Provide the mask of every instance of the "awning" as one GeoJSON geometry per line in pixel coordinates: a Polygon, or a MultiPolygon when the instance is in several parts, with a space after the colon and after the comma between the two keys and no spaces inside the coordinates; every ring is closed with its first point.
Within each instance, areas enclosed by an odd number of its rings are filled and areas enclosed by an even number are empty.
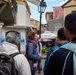
{"type": "Polygon", "coordinates": [[[40,3],[40,0],[27,0],[27,1],[32,3],[36,5],[37,7],[40,3]]]}
{"type": "Polygon", "coordinates": [[[54,39],[58,36],[54,34],[49,31],[45,31],[45,32],[41,34],[41,38],[46,39],[54,39]]]}

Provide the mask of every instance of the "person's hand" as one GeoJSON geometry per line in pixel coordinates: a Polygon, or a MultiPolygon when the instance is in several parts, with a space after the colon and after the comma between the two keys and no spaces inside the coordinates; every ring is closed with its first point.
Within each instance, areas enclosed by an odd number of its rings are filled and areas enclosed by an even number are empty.
{"type": "Polygon", "coordinates": [[[40,52],[39,56],[42,57],[42,54],[40,52]]]}

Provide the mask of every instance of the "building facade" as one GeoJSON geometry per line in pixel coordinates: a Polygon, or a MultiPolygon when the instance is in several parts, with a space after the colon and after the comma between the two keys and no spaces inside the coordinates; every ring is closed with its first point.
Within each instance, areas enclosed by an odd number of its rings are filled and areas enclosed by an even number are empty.
{"type": "Polygon", "coordinates": [[[53,12],[46,12],[45,17],[47,23],[48,21],[53,19],[53,12]]]}
{"type": "Polygon", "coordinates": [[[68,14],[72,12],[76,12],[76,0],[69,0],[64,4],[63,3],[62,7],[64,10],[64,17],[68,14]]]}
{"type": "Polygon", "coordinates": [[[40,22],[32,18],[30,18],[30,26],[35,29],[38,30],[39,30],[40,22]]]}
{"type": "Polygon", "coordinates": [[[76,12],[76,0],[69,0],[61,6],[54,7],[53,10],[53,20],[49,20],[47,23],[49,27],[48,27],[50,31],[55,32],[60,28],[64,26],[64,17],[68,14],[72,12],[76,12]]]}
{"type": "MultiPolygon", "coordinates": [[[[30,24],[31,30],[34,30],[38,32],[39,34],[40,28],[39,30],[40,26],[40,22],[32,18],[30,18],[30,24]]],[[[41,33],[45,31],[44,25],[42,23],[41,26],[41,33]]]]}
{"type": "MultiPolygon", "coordinates": [[[[26,50],[26,35],[27,35],[27,27],[30,27],[30,15],[31,15],[30,8],[29,8],[29,5],[27,4],[26,0],[17,0],[17,1],[15,0],[16,1],[16,8],[13,8],[14,10],[11,11],[10,9],[9,12],[7,12],[8,11],[8,9],[7,9],[8,7],[7,6],[9,6],[9,8],[11,8],[11,6],[13,7],[14,5],[12,5],[10,6],[8,4],[9,3],[9,0],[5,1],[5,3],[2,1],[2,5],[4,3],[4,6],[6,3],[7,5],[5,9],[2,10],[0,10],[2,13],[0,13],[0,15],[4,16],[4,15],[7,16],[8,15],[8,17],[7,18],[9,17],[12,18],[11,21],[9,19],[7,23],[7,20],[6,17],[3,18],[1,18],[1,16],[0,17],[2,21],[0,21],[0,22],[3,22],[3,23],[0,23],[0,34],[2,35],[0,36],[0,41],[1,41],[1,43],[3,43],[3,39],[4,39],[4,42],[6,40],[6,36],[10,34],[12,37],[15,37],[16,43],[18,44],[19,47],[18,47],[22,53],[25,53],[26,50]],[[14,11],[13,13],[12,11],[14,11]],[[9,15],[9,13],[11,14],[9,15]],[[6,13],[7,15],[5,15],[6,13]],[[4,12],[4,11],[6,11],[4,12]],[[12,14],[11,13],[12,13],[12,14]],[[2,26],[1,26],[2,25],[2,26]]],[[[11,1],[11,0],[10,0],[11,1]]]]}

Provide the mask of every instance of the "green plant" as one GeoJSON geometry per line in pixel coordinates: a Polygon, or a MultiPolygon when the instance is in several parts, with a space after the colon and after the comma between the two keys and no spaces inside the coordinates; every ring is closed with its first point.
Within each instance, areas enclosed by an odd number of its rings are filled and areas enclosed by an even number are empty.
{"type": "Polygon", "coordinates": [[[47,53],[50,48],[46,47],[48,48],[42,48],[42,53],[47,53]]]}

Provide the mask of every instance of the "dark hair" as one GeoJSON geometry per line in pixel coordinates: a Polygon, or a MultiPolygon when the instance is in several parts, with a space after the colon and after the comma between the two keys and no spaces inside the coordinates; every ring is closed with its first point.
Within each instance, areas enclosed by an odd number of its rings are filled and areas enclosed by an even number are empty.
{"type": "Polygon", "coordinates": [[[58,38],[61,40],[66,40],[66,38],[64,32],[64,28],[60,28],[58,31],[58,38]]]}
{"type": "Polygon", "coordinates": [[[76,12],[73,12],[69,14],[65,17],[65,22],[64,20],[65,24],[64,26],[68,29],[68,31],[72,34],[76,34],[76,12]]]}
{"type": "Polygon", "coordinates": [[[30,31],[27,36],[27,38],[33,40],[33,38],[36,36],[34,35],[38,33],[34,31],[30,31]]]}

